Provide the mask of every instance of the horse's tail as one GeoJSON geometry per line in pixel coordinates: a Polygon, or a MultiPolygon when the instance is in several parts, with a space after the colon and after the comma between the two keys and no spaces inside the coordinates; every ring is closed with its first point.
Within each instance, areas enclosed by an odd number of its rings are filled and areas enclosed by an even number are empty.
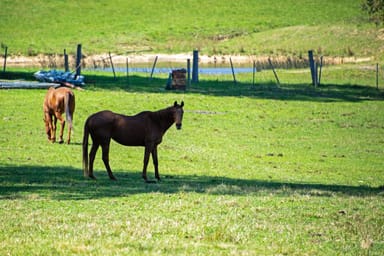
{"type": "Polygon", "coordinates": [[[64,98],[65,107],[66,119],[68,123],[69,127],[69,128],[73,133],[73,124],[72,119],[73,121],[73,115],[75,104],[75,100],[74,96],[71,92],[67,92],[64,98]]]}
{"type": "Polygon", "coordinates": [[[88,119],[85,123],[84,128],[84,132],[82,145],[83,155],[83,169],[84,177],[88,177],[88,142],[89,132],[88,123],[88,119]]]}

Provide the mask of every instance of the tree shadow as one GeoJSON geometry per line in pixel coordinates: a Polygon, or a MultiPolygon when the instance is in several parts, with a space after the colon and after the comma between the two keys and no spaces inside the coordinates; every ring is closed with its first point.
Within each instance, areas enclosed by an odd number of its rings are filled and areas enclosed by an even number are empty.
{"type": "Polygon", "coordinates": [[[161,182],[146,184],[141,178],[141,172],[114,172],[118,180],[113,181],[109,179],[105,171],[95,173],[97,180],[84,178],[81,170],[76,168],[59,166],[26,166],[4,165],[0,167],[0,200],[22,198],[49,198],[57,200],[81,200],[103,198],[120,197],[153,192],[168,194],[183,192],[188,193],[198,193],[224,195],[252,195],[259,196],[272,195],[285,197],[300,194],[327,197],[337,195],[366,197],[384,194],[384,187],[378,187],[339,185],[300,183],[290,183],[259,180],[237,179],[222,177],[187,175],[163,175],[161,182]]]}
{"type": "MultiPolygon", "coordinates": [[[[384,92],[368,85],[343,84],[323,84],[317,87],[305,83],[297,84],[284,84],[278,85],[272,82],[251,84],[238,82],[236,84],[232,81],[199,80],[199,83],[193,83],[185,90],[165,90],[167,79],[155,77],[151,78],[145,76],[131,75],[127,77],[122,76],[118,77],[94,74],[86,74],[85,77],[86,84],[85,88],[89,90],[99,89],[116,90],[123,90],[128,92],[151,93],[166,93],[170,92],[177,93],[184,93],[208,95],[218,96],[243,97],[248,97],[264,99],[301,101],[335,102],[340,101],[356,102],[370,100],[384,100],[384,92]]],[[[29,72],[21,72],[7,71],[0,74],[0,78],[34,80],[33,75],[29,72]]]]}

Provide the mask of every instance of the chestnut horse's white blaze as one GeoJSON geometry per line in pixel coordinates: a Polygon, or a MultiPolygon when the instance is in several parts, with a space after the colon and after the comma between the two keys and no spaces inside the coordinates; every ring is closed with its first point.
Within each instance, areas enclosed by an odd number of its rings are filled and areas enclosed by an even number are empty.
{"type": "Polygon", "coordinates": [[[93,164],[97,150],[101,145],[102,151],[102,158],[110,179],[116,179],[112,173],[109,163],[109,148],[111,139],[125,146],[141,146],[145,147],[144,162],[142,176],[145,181],[147,181],[147,166],[151,154],[155,170],[155,177],[160,180],[158,168],[157,146],[161,143],[163,136],[174,122],[177,129],[181,129],[182,123],[184,103],[178,104],[175,101],[173,106],[155,112],[145,111],[133,116],[127,116],[109,111],[102,111],[89,116],[84,125],[83,148],[83,166],[84,176],[95,179],[93,172],[93,164]],[[90,134],[93,142],[88,159],[88,138],[90,134]]]}

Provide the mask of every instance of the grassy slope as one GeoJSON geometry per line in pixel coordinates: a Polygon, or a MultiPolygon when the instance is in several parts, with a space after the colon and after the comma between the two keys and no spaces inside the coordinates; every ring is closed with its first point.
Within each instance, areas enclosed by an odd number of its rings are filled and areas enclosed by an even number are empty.
{"type": "Polygon", "coordinates": [[[34,1],[27,4],[23,1],[2,1],[0,11],[1,22],[0,27],[0,43],[8,45],[11,54],[33,55],[39,53],[61,53],[64,48],[71,49],[78,43],[82,43],[86,54],[111,52],[121,53],[138,50],[151,50],[155,52],[168,52],[172,53],[189,52],[197,47],[205,54],[239,54],[298,55],[312,48],[322,54],[335,56],[380,56],[382,52],[380,33],[372,26],[365,23],[359,5],[359,1],[344,0],[340,1],[268,1],[186,1],[120,1],[116,0],[106,2],[83,1],[79,2],[67,1],[34,1]]]}

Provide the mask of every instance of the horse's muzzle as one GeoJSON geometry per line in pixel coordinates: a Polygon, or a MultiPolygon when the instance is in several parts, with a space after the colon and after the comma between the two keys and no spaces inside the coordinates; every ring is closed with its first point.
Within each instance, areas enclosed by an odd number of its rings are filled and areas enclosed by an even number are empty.
{"type": "Polygon", "coordinates": [[[181,123],[177,123],[176,126],[176,127],[179,131],[182,127],[182,124],[181,123]]]}

